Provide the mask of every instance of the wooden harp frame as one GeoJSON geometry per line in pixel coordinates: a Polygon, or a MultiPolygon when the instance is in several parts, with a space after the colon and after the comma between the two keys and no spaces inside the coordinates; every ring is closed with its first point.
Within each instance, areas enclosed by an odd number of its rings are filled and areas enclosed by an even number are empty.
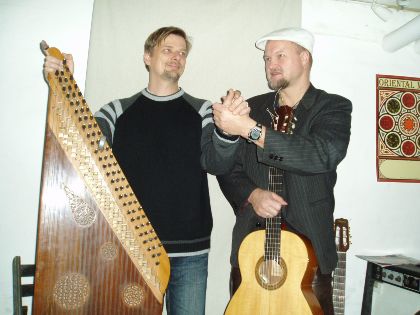
{"type": "Polygon", "coordinates": [[[34,303],[34,314],[162,314],[164,294],[168,284],[170,271],[169,259],[154,229],[113,154],[71,73],[61,52],[55,48],[49,48],[44,41],[41,46],[47,53],[63,61],[64,69],[47,75],[50,88],[45,139],[37,240],[34,303]]]}

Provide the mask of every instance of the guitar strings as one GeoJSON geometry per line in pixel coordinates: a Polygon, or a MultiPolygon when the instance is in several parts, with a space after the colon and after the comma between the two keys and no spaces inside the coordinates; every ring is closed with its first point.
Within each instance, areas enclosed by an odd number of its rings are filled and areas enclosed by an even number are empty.
{"type": "MultiPolygon", "coordinates": [[[[281,245],[281,212],[279,212],[278,215],[272,218],[266,218],[266,248],[265,252],[266,252],[265,262],[263,266],[263,272],[266,277],[267,287],[268,288],[273,285],[273,283],[277,281],[281,267],[280,249],[281,245]]],[[[282,189],[283,174],[282,171],[270,166],[269,173],[269,190],[279,194],[281,193],[282,189]]]]}
{"type": "MultiPolygon", "coordinates": [[[[282,276],[281,269],[281,225],[282,219],[281,208],[280,211],[276,217],[270,218],[266,218],[266,236],[265,253],[263,268],[263,272],[266,278],[267,286],[273,283],[273,280],[278,280],[277,277],[282,276]]],[[[291,133],[290,126],[291,126],[288,122],[286,129],[287,130],[279,129],[279,123],[281,124],[279,115],[276,109],[282,106],[287,106],[284,101],[279,88],[274,96],[274,101],[272,106],[274,114],[267,107],[267,111],[271,117],[272,127],[274,130],[286,133],[291,133]]],[[[283,191],[283,170],[270,166],[269,171],[269,190],[280,195],[283,191]]],[[[292,108],[292,112],[289,117],[284,117],[285,120],[292,118],[291,121],[295,119],[293,113],[300,102],[300,99],[292,108]]]]}

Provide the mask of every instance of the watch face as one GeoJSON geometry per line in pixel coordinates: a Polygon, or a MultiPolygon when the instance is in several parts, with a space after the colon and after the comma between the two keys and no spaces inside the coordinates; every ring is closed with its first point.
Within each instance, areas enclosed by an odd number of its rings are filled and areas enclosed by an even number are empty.
{"type": "Polygon", "coordinates": [[[250,133],[250,136],[251,140],[258,140],[260,138],[261,130],[262,129],[257,128],[253,128],[250,133]]]}
{"type": "Polygon", "coordinates": [[[257,124],[257,125],[250,129],[249,133],[248,134],[248,141],[251,142],[259,140],[261,136],[262,132],[262,125],[258,123],[257,124]]]}

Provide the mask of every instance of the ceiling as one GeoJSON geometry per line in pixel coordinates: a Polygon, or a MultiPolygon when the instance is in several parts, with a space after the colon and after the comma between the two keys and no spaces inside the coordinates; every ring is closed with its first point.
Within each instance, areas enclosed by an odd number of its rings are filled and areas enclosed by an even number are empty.
{"type": "MultiPolygon", "coordinates": [[[[420,0],[376,0],[376,3],[382,5],[392,8],[399,9],[399,10],[403,9],[408,11],[419,12],[420,14],[420,0]]],[[[336,1],[353,2],[372,4],[373,0],[338,0],[336,1]]]]}

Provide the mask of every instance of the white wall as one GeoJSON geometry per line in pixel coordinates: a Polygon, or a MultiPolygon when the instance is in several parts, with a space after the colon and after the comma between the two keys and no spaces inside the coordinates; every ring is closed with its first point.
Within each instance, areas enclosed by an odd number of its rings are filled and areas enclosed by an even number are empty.
{"type": "Polygon", "coordinates": [[[34,263],[40,181],[48,92],[48,88],[42,77],[43,55],[39,49],[40,40],[46,40],[49,45],[54,46],[66,52],[71,51],[78,62],[75,74],[81,87],[84,87],[89,37],[93,0],[74,0],[70,2],[62,0],[0,0],[0,95],[2,96],[0,122],[1,147],[0,162],[3,170],[0,184],[1,204],[0,235],[0,314],[5,315],[12,314],[12,258],[20,254],[23,263],[34,263]]]}
{"type": "Polygon", "coordinates": [[[418,225],[420,221],[420,183],[379,183],[376,179],[376,112],[375,75],[380,74],[420,77],[420,54],[415,54],[412,44],[394,53],[384,52],[381,47],[381,40],[383,36],[415,17],[414,13],[399,12],[392,21],[385,23],[373,14],[368,4],[352,3],[342,1],[320,0],[303,0],[302,26],[313,31],[316,37],[314,52],[314,65],[312,73],[312,81],[314,85],[327,91],[345,96],[353,102],[352,133],[347,157],[338,167],[338,180],[335,191],[336,197],[336,217],[343,217],[349,220],[351,239],[350,249],[347,253],[346,302],[346,314],[360,314],[366,268],[366,262],[354,256],[360,254],[369,254],[378,255],[400,253],[420,259],[420,237],[418,225]]]}
{"type": "MultiPolygon", "coordinates": [[[[366,263],[355,257],[356,254],[376,254],[401,253],[420,259],[418,224],[420,220],[419,184],[397,183],[380,183],[376,182],[375,147],[375,74],[387,74],[420,77],[420,55],[415,54],[410,46],[391,54],[383,52],[378,41],[385,34],[412,18],[413,14],[401,13],[395,22],[384,23],[372,14],[368,5],[331,0],[303,0],[303,26],[313,31],[316,37],[312,80],[315,86],[348,97],[353,103],[354,109],[351,141],[347,157],[339,167],[339,177],[336,189],[336,217],[346,217],[350,222],[352,241],[347,257],[347,293],[346,314],[360,314],[366,263]]],[[[32,263],[34,258],[41,164],[48,89],[42,78],[41,68],[43,57],[39,49],[39,42],[43,39],[66,52],[72,52],[77,63],[75,75],[80,86],[84,86],[91,13],[93,0],[73,0],[69,6],[68,1],[40,0],[0,0],[0,47],[3,55],[0,61],[0,91],[3,101],[0,129],[2,147],[0,161],[4,169],[0,188],[2,203],[0,226],[1,253],[0,262],[0,314],[12,314],[11,262],[14,255],[22,256],[23,263],[32,263]]],[[[226,259],[230,246],[230,233],[233,222],[233,216],[225,201],[214,197],[221,195],[215,181],[211,176],[210,187],[215,215],[215,225],[213,233],[213,247],[210,259],[210,273],[208,303],[208,315],[218,315],[227,300],[227,282],[228,268],[226,259]],[[227,210],[228,216],[221,216],[220,212],[227,210]],[[223,283],[224,290],[217,283],[223,283]]],[[[249,38],[251,50],[254,38],[249,38]]],[[[263,76],[252,80],[266,80],[263,76]]]]}

